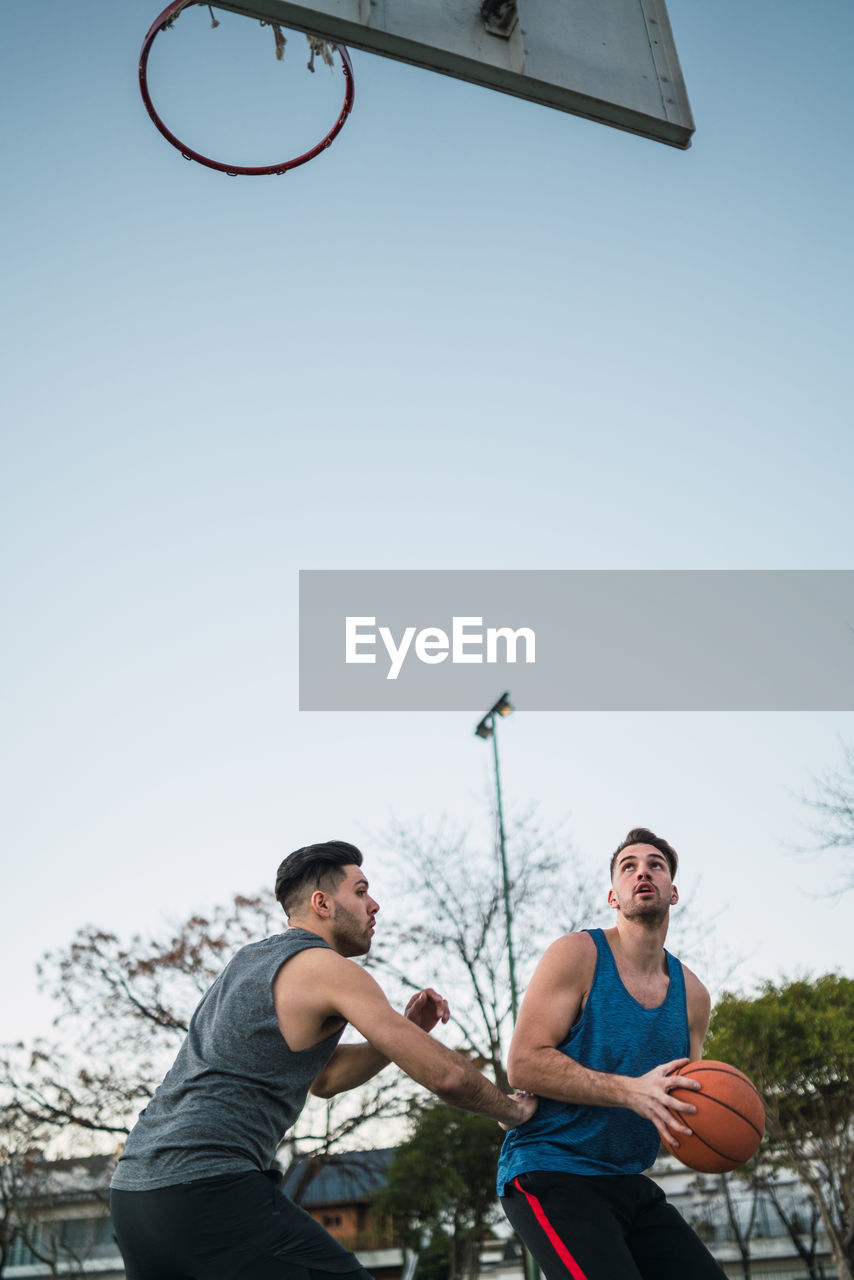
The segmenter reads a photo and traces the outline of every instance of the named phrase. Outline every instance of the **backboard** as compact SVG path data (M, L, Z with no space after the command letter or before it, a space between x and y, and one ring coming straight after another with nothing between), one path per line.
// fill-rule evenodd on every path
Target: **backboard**
M301 0L214 0L216 6L324 37L332 41L413 64L607 124L684 149L689 146L694 126L664 0Z

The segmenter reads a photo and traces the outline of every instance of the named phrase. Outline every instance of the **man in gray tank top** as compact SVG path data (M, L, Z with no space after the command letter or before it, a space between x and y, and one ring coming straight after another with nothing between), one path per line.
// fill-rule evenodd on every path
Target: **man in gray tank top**
M469 1063L427 1034L450 1015L446 1001L430 987L412 997L403 1016L394 1011L372 976L351 959L369 952L378 905L370 896L359 850L345 842L333 841L296 850L279 866L275 892L290 922L284 933L241 948L196 1008L177 1058L129 1136L111 1184L111 1211L129 1280L319 1280L339 1274L367 1280L357 1259L279 1191L280 1174L271 1168L279 1144L304 1107L309 1093L327 1098L364 1083L392 1061L444 1101L514 1127L532 1116L537 1101L527 1094L504 1095ZM340 1036L349 1022L366 1038L360 1045L339 1045Z
M671 1088L700 1086L671 1072L701 1055L710 1015L709 994L694 974L664 949L671 907L679 898L674 881L678 859L673 846L646 828L634 828L612 856L609 903L616 913L616 927L565 934L545 952L525 994L509 1051L508 1074L514 1084L536 1093L542 1099L536 1115L506 1136L499 1163L498 1190L506 1216L532 1252L547 1280L717 1280L725 1275L703 1243L643 1171L655 1161L661 1136L676 1147L695 1107L672 1096Z

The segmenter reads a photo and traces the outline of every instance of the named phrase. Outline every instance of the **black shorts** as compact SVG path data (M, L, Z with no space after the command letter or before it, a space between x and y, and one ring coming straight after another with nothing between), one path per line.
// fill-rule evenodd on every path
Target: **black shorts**
M151 1190L111 1190L110 1205L116 1237L125 1262L127 1280L325 1280L343 1275L348 1280L372 1280L353 1254L348 1252L305 1211L281 1193L279 1173L261 1171L218 1176Z
M508 1220L530 1250L548 1280L646 1280L721 1280L726 1276L708 1250L655 1183L643 1175L586 1176L563 1173L528 1172L508 1183L501 1203Z

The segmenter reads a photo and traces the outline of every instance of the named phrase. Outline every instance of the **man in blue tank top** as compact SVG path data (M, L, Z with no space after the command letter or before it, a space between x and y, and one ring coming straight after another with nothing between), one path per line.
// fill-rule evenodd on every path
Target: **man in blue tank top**
M697 977L664 949L671 907L679 898L674 881L678 858L670 844L645 828L633 829L612 856L609 904L616 913L616 926L565 935L550 946L542 957L523 1000L509 1053L508 1073L513 1086L535 1093L541 1101L535 1116L506 1135L498 1166L498 1191L506 1215L549 1280L720 1280L724 1273L695 1233L643 1171L654 1163L662 1136L678 1147L679 1136L688 1134L692 1104L673 1098L674 1069L700 1057L710 1015L710 998Z
M275 891L291 926L281 934L242 947L198 1005L175 1062L130 1134L111 1184L111 1213L128 1280L330 1280L334 1277L371 1280L356 1258L279 1190L280 1174L271 1168L278 1146L312 1094L326 1098L366 1082L392 1061L447 1103L493 1118L510 1128L530 1118L538 1103L528 1094L504 1095L468 1062L426 1034L450 1015L446 1001L430 987L411 998L404 1015L396 1014L372 976L351 959L369 952L378 908L361 867L362 854L351 844L334 841L297 850L279 866ZM348 1022L366 1038L362 1044L341 1046L338 1042Z

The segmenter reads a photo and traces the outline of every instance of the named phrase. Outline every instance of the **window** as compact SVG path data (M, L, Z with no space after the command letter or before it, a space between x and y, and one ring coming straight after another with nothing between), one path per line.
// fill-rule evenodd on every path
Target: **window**
M16 1236L13 1240L11 1244L7 1260L7 1267L32 1264L35 1260L34 1255L26 1243L20 1236Z
M82 1262L91 1259L118 1256L118 1248L115 1242L111 1217L102 1215L97 1217L79 1217L25 1222L23 1233L14 1237L10 1249L7 1266L31 1265L38 1261L33 1250L46 1259L61 1263L68 1260Z
M110 1217L102 1217L97 1219L93 1220L93 1242L95 1246L109 1245L117 1249L114 1238L114 1228Z
M90 1234L89 1229L91 1220L86 1218L63 1219L59 1225L59 1243L62 1250L79 1255L87 1250L90 1242Z

